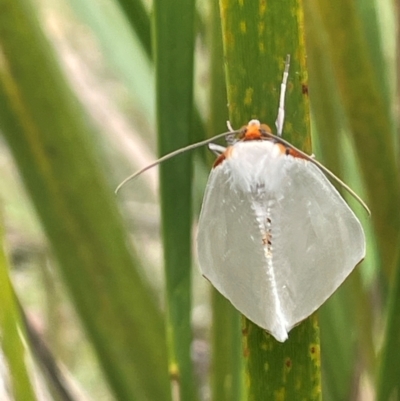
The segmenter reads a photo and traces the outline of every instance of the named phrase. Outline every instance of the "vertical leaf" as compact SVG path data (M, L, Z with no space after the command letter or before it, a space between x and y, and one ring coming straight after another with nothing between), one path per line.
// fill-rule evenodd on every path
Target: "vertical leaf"
M191 337L190 315L191 311L191 176L192 169L190 152L164 163L160 167L160 180L162 220L167 299L167 338L169 354L169 367L172 383L172 391L183 401L196 399L190 355ZM190 143L191 133L194 38L194 0L155 0L154 5L154 32L156 73L157 125L160 156Z
M309 108L307 92L308 81L305 60L305 50L301 2L294 0L286 2L260 0L251 2L246 2L235 0L220 0L225 54L227 85L230 119L235 128L244 124L252 118L256 118L272 126L276 118L279 93L286 54L292 54L286 105L286 121L284 129L284 137L295 145L308 152L310 148ZM244 351L247 363L248 400L274 399L278 398L291 400L298 399L321 400L320 373L319 333L316 317L312 316L291 332L287 342L281 345L267 333L246 319L244 331Z
M117 0L129 21L131 26L135 32L143 48L150 59L152 58L151 37L150 21L149 16L141 0Z
M26 0L0 0L0 43L2 51L0 66L0 123L59 263L62 274L76 308L88 333L109 383L118 400L168 400L168 384L166 372L166 351L163 339L163 322L152 296L135 268L135 260L128 246L122 222L116 207L114 194L107 184L99 162L100 156L94 153L95 146L83 114L59 70L49 46L40 29L32 5Z
M241 346L241 335L240 331L241 317L237 310L216 290L212 288L212 309L213 313L212 324L212 361L211 382L212 400L225 401L242 401L243 388L242 383L243 362ZM209 111L210 115L208 127L210 136L226 131L226 123L228 116L225 79L224 75L223 46L221 32L221 23L217 1L211 0L209 39L211 56L210 69L210 96Z
M384 342L381 353L380 368L378 373L376 401L388 401L398 399L400 392L400 371L398 362L400 358L400 316L399 312L400 306L400 259L399 257L395 275L391 286L391 290L388 304L387 313L386 329L385 333Z
M369 288L359 282L367 276L367 263L374 263L373 268L377 273L377 279L387 279L394 266L399 235L399 183L395 149L396 128L389 85L391 69L386 65L390 55L384 54L380 40L385 29L389 36L394 33L386 26L377 26L379 8L393 6L390 2L377 3L369 0L358 2L339 2L332 8L330 2L310 0L304 3L310 73L310 86L312 105L323 155L328 167L335 169L344 179L359 169L363 176L369 204L372 212L371 221L376 231L368 230L369 220L364 225L367 235L371 232L376 238L369 238L367 244L367 259L349 279L350 286L346 283L326 306L321 321L322 345L334 334L335 349L327 347L323 355L326 389L331 389L331 395L341 399L350 393L358 379L367 372L373 376L376 366L375 351L373 341L373 324L375 297L368 293ZM349 142L354 145L354 153L358 156L359 166L343 156ZM389 329L385 347L393 340L392 334L397 330L391 321L393 309L388 308ZM382 362L381 371L393 367L387 360ZM373 258L375 240L378 246L379 258ZM386 284L377 283L384 298ZM391 383L380 376L380 385ZM344 142L342 132L352 140ZM392 290L396 290L396 283L391 280ZM380 267L386 275L378 275ZM391 353L396 351L391 343ZM390 21L384 22L390 27Z
M391 100L379 74L380 68L375 67L374 64L384 61L372 59L371 54L379 54L378 50L371 50L365 36L365 26L360 17L360 13L356 3L342 0L333 7L331 2L324 0L309 0L307 4L307 10L319 19L320 26L324 28L320 35L326 39L325 57L322 61L331 63L330 71L334 76L335 84L338 98L341 103L351 131L367 190L369 205L372 213L371 218L374 226L383 267L388 275L394 266L398 244L393 238L398 238L400 226L400 215L397 210L400 200L400 184L393 142L396 129L391 109L388 105ZM372 1L362 2L365 6L373 7ZM315 102L325 100L318 98Z
M4 252L2 220L0 222L0 345L5 357L10 374L11 388L11 392L16 400L32 401L36 400L35 392L30 381L27 363L29 360L29 355L23 337L23 325L10 280L7 260Z
M381 351L376 388L376 401L385 401L398 399L400 395L400 385L399 376L400 378L399 364L395 362L400 360L400 316L399 312L400 306L400 264L399 241L397 243L397 262L396 269L393 275L393 280L390 281L388 301L386 310L385 333L384 340ZM398 2L394 2L393 5L396 13L397 31L397 51L396 56L397 85L396 98L397 104L399 104L400 94L400 72L399 68L400 64L400 6ZM398 146L399 142L399 116L397 116L397 127L394 146ZM397 152L397 161L400 156ZM398 204L396 211L399 214Z
M229 401L239 401L243 399L243 393L244 393L242 376L243 368L243 362L241 346L240 315L234 308L231 303L213 288L212 298L213 312L212 337L212 374L211 378L212 396L212 400Z

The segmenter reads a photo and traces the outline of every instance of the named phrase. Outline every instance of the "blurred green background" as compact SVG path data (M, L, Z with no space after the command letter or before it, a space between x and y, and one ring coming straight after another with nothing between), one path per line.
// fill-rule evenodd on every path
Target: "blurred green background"
M128 175L153 161L160 154L226 130L228 112L224 82L220 9L214 0L141 2L137 0L0 0L0 172L2 247L0 258L0 400L176 400L179 387L182 400L242 400L240 348L240 316L214 293L211 304L210 284L199 275L193 251L197 216L212 159L204 149L177 159L161 169L162 183L159 189L157 168L148 171L114 197L113 189ZM296 3L304 18L307 56L292 55L308 66L308 90L311 106L312 146L314 155L364 198L373 213L370 218L354 200L344 195L361 220L367 234L368 256L320 311L323 400L400 400L400 268L398 251L400 226L398 39L399 4L394 1L346 1L306 0ZM213 308L222 308L226 320L224 334L213 332ZM287 50L274 48L273 58L284 60ZM294 67L288 85L300 85ZM171 204L181 212L178 220L168 211ZM234 367L222 376L223 361ZM163 200L163 224L161 229L160 196ZM165 182L171 171L175 174L174 182ZM260 0L260 6L281 2ZM274 101L266 115L277 110ZM164 261L172 267L164 273Z

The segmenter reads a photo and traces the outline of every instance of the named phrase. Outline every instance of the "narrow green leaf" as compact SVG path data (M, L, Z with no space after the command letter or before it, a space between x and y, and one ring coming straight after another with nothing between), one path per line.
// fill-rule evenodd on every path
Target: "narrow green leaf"
M135 261L129 248L112 189L108 187L101 169L100 156L94 153L95 145L81 110L59 71L49 46L41 31L32 6L27 0L0 0L0 40L2 55L0 66L0 123L60 265L62 274L76 308L94 346L107 379L118 400L167 400L169 396L163 322L151 294L135 268Z
M212 400L225 401L239 401L243 399L243 383L242 376L244 363L243 362L241 346L240 314L234 308L230 302L213 288L212 297L213 312L212 335L212 374L211 378Z
M151 34L150 20L149 16L141 0L117 0L129 21L131 26L134 30L141 44L150 60L152 57Z
M308 95L308 82L305 61L305 50L301 2L294 0L286 2L260 0L251 2L232 0L221 0L220 4L224 43L230 120L235 128L247 123L253 117L273 126L276 118L280 87L286 54L291 54L291 61L286 104L286 120L284 130L284 138L307 152L311 150ZM280 344L262 329L246 319L244 326L244 352L247 363L248 400L295 400L300 399L321 400L319 332L316 317L312 316L291 331L288 342Z
M16 303L13 289L10 281L8 263L4 252L3 235L3 224L0 220L0 345L5 356L10 375L11 387L11 391L15 400L33 401L37 399L30 380L27 363L30 357L22 336L24 332L18 307Z
M189 152L162 164L160 168L160 179L162 222L167 298L167 338L169 354L169 369L171 377L173 394L177 394L178 399L191 401L197 398L194 384L190 350L192 337L191 330L191 227L191 196L192 156ZM154 5L154 36L155 50L158 142L160 156L191 143L191 122L193 106L193 87L194 17L194 0L155 0Z
M246 319L244 337L244 352L247 359L247 381L249 390L248 401L257 401L261 399L274 400L293 400L297 399L316 400L321 400L321 371L319 336L319 331L316 314L314 314L292 330L287 341L282 344L278 342L267 333Z
M397 240L400 229L400 215L397 208L400 203L400 181L397 168L395 150L393 139L395 135L395 127L389 95L378 73L380 69L375 67L375 63L383 63L383 59L377 60L372 58L371 54L377 54L376 50L372 51L365 35L365 27L355 2L341 0L332 7L332 2L325 0L310 0L307 4L306 22L309 22L308 15L313 14L313 21L319 20L320 36L325 38L325 62L331 63L330 72L333 73L337 94L341 103L350 128L366 186L369 205L372 213L371 217L375 230L383 267L388 276L394 265L397 249ZM316 101L326 101L322 97Z
M349 396L351 392L354 376L354 363L358 362L356 350L356 338L352 333L355 312L353 308L349 308L351 298L349 292L351 290L350 277L341 287L320 309L319 318L321 329L322 368L323 380L323 399L338 400L350 400Z
M391 285L388 306L386 316L386 327L384 341L381 353L380 364L378 373L376 401L390 401L399 399L400 393L400 367L398 362L400 359L400 298L400 258L399 256L394 279Z
M375 299L367 292L372 290L361 283L361 278L367 277L369 265L379 274L379 269L383 268L387 278L393 266L399 232L398 194L399 186L394 147L395 128L391 104L392 93L389 89L390 71L386 62L388 55L384 55L380 38L386 26L377 26L378 3L368 0L361 2L339 2L333 7L325 1L305 1L305 19L312 105L324 162L343 179L353 178L361 170L369 197L367 201L372 211L372 222L376 231L369 230L369 221L364 222L365 231L369 237L367 243L367 259L323 308L321 312L321 334L323 351L324 381L324 390L330 391L332 399L347 399L360 379L367 374L374 378L376 366L376 359L373 338L373 318L376 312ZM350 158L349 143L354 145L354 151L360 162L360 167ZM380 258L374 257L374 245L376 239ZM343 141L344 133L353 141ZM384 298L385 283L380 289ZM328 343L336 345L328 347Z
M310 71L309 78L309 87L312 94L311 99L311 103L313 115L313 121L315 121L317 132L314 136L321 154L317 154L317 157L323 159L325 165L341 177L339 153L340 155L341 149L338 135L346 126L346 121L344 112L336 87L337 85L333 77L332 64L328 56L326 49L328 45L326 35L320 34L324 31L324 27L320 18L315 9L312 7L310 2L304 2L305 16L305 23L308 65Z
M212 358L211 381L212 400L225 401L239 401L243 399L243 385L242 374L244 366L241 345L241 318L239 313L217 290L212 289ZM228 119L227 98L224 73L223 52L223 46L221 32L221 21L217 2L212 0L210 9L209 40L211 57L210 64L210 93L208 130L210 136L226 131L226 123Z

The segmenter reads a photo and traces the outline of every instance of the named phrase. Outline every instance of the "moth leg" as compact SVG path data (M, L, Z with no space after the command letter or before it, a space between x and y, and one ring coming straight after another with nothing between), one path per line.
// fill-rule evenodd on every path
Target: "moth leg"
M222 154L226 151L226 148L220 145L212 143L211 142L208 146L209 150L211 150L216 156L220 156Z

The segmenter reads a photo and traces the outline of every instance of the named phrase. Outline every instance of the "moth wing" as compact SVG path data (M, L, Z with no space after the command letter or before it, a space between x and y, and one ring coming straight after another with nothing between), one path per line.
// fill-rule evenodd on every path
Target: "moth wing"
M280 297L289 330L307 317L322 305L342 283L355 267L365 256L365 236L360 222L335 188L316 165L302 159L287 157L285 169L285 180L282 184L280 196L273 209L271 219L273 228L272 241L277 284L278 288L282 289Z
M199 265L202 273L220 293L226 297L239 311L251 320L271 333L280 341L284 341L287 337L286 329L276 318L275 301L269 278L266 273L264 249L255 211L252 207L253 198L251 193L245 193L232 188L229 169L226 162L211 171L203 201L202 211L200 215L197 240Z
M265 194L261 204L258 195L251 191L240 191L231 184L231 172L226 162L218 166L211 172L204 197L203 206L199 221L198 246L199 263L203 275L242 313L251 320L268 331L279 341L285 341L288 331L315 311L337 288L365 255L365 240L361 224L333 186L316 166L303 160L287 156L278 177L274 177L274 182L279 181L280 185L274 185L275 190ZM260 219L270 226L271 258L267 258L265 233L260 225Z

